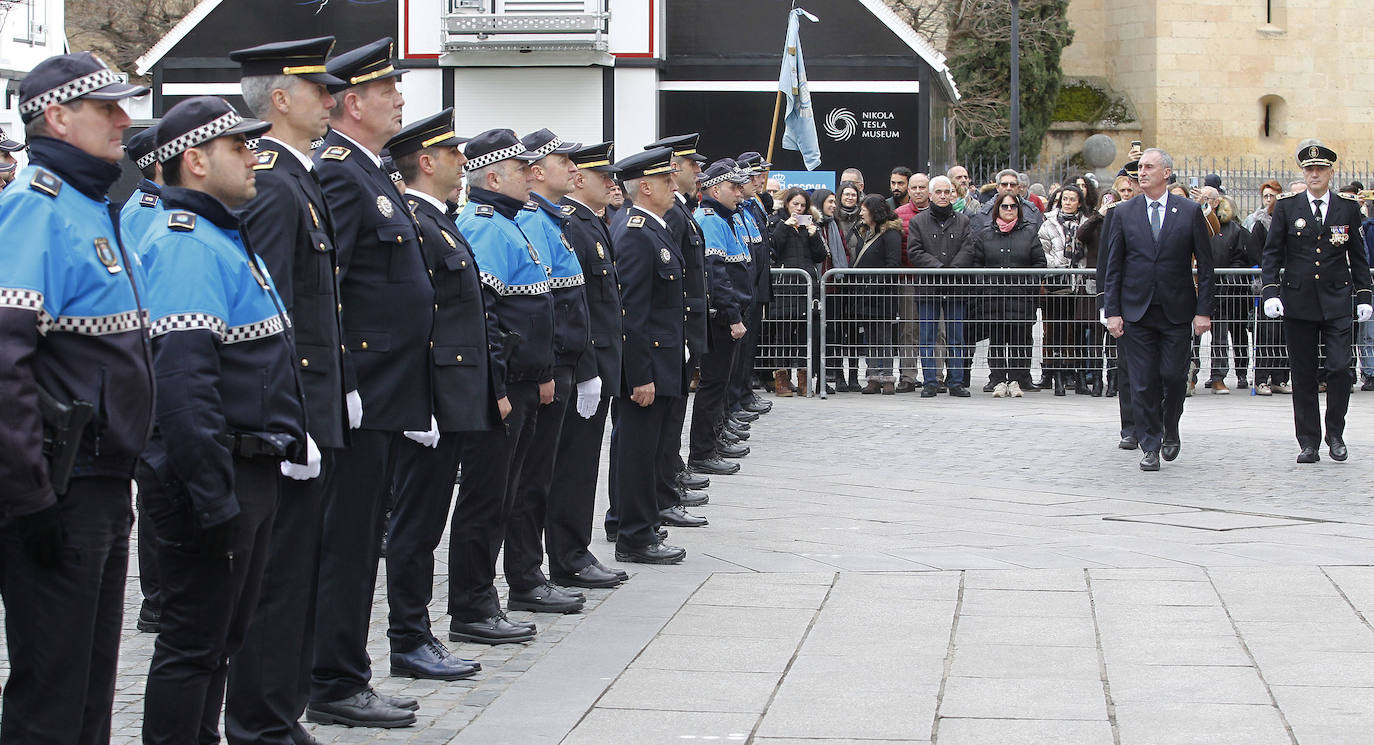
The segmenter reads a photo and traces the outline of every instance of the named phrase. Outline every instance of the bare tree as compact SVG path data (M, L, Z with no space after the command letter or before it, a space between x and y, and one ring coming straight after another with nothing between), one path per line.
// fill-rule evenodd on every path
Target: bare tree
M66 0L66 21L69 40L73 49L90 49L114 68L132 73L135 61L159 40L197 4L195 0Z
M952 0L885 0L886 4L910 27L938 48L943 50L949 30L949 8Z

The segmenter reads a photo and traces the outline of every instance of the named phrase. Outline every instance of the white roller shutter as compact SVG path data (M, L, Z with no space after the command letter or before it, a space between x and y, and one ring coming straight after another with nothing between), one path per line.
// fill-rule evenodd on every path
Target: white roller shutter
M601 142L603 129L602 67L521 67L517 68L456 68L455 73L455 117L458 132L467 136L496 127L511 128L520 136L541 128L549 128L564 139L592 143Z

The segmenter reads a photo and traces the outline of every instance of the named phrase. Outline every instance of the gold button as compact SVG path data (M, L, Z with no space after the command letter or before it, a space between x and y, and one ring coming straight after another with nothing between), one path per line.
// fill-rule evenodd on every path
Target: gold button
M604 277L605 276L608 274L608 270L603 269L602 273Z
M340 303L337 307L338 312L341 312L342 310L342 306Z
M427 270L430 277L433 277L434 273L432 269L428 269L430 270Z
M1314 280L1315 279L1319 280L1320 279L1320 275L1318 274L1314 276Z
M460 262L460 268L464 268L468 265L467 264L465 260L464 260Z
M692 310L690 306L688 306L684 309L688 312L691 312Z
M670 274L669 277L670 280L674 280L675 279L675 275Z
M456 361L458 362L462 362L463 358L461 354L457 355L456 356Z
M435 311L437 311L439 310L439 306L440 305L436 304L433 306Z
M429 346L432 350L434 347L434 342L432 341L429 342Z
M626 335L622 335L622 341L627 341L627 337Z
M396 242L398 243L402 243L403 241L402 237L398 234L396 237Z
M319 250L321 251L325 251L326 247L325 243L321 242L319 245Z
M302 358L301 362L301 366L304 367L308 367L309 365L309 360L305 358Z
M654 347L658 347L660 346L658 341L654 341L653 344Z
M335 272L336 276L340 273L340 268L336 266L335 268Z
M622 309L622 316L625 316L626 314L626 310L624 309Z
M362 349L366 349L368 348L368 344L366 341L362 341L360 345Z
M1316 253L1321 253L1321 249L1319 248L1317 248L1316 251Z

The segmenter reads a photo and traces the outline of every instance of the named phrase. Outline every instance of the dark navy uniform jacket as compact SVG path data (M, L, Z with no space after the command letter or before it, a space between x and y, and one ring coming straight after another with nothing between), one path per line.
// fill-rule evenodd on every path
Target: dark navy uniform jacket
M486 297L487 331L494 372L492 376L497 398L506 397L506 384L514 382L546 382L553 379L554 356L553 341L553 305L549 279L550 271L543 263L537 250L515 222L515 217L523 207L523 202L480 188L471 188L469 200L455 222L472 247Z
M705 244L701 229L691 214L696 204L680 193L676 195L675 206L664 216L671 232L679 242L685 265L685 305L687 345L694 357L699 357L709 351L709 335L706 330L710 298L708 290L709 282L705 264Z
M562 208L536 193L532 193L515 220L517 224L539 252L543 263L550 269L549 278L554 307L554 340L555 366L574 369L585 352L589 343L589 320L584 288L585 280L579 257L565 235L565 225L568 215Z
M1357 201L1348 195L1329 192L1328 207L1320 225L1316 225L1307 191L1281 197L1277 202L1264 248L1262 263L1263 298L1280 297L1286 317L1303 320L1333 320L1353 317L1352 292L1355 304L1371 304L1371 282L1369 261L1360 232L1361 220Z
M748 245L751 255L750 265L753 282L753 303L765 304L771 301L771 253L768 242L764 237L769 234L767 213L758 197L753 197L742 202L738 211L742 220L752 221L745 226L749 233Z
M389 431L428 431L432 412L429 346L434 309L434 291L421 250L417 226L387 173L355 143L332 129L313 157L333 221L343 309L342 324L348 353L344 372L345 388L355 384L363 403L363 428Z
M43 429L38 401L40 388L60 401L85 400L95 405L95 416L82 441L74 474L129 478L151 428L154 395L145 301L147 282L137 255L123 248L105 191L118 177L118 168L57 140L35 137L30 144L33 160L0 195L0 315L0 482L0 520L44 510L56 502L43 452Z
M705 260L710 281L709 290L711 301L712 320L718 324L727 326L742 322L744 311L752 300L752 286L749 268L751 255L736 227L734 211L711 199L705 197L693 215L702 230L705 243Z
M634 387L654 383L657 396L674 397L685 395L684 362L685 327L683 312L684 265L679 246L659 218L639 207L631 207L624 220L617 220L611 234L617 249L616 264L622 281L623 325L625 337L623 359L625 387L619 394L628 398Z
M160 195L161 187L151 180L143 179L124 204L119 217L121 238L127 247L140 246L142 237L149 227L158 222L156 218L163 212Z
M576 253L583 270L590 334L590 348L580 359L574 372L575 382L582 382L599 376L608 394L620 386L623 344L622 311L618 274L610 231L602 220L587 206L570 197L565 197L561 202L563 212L567 215L565 233Z
M478 268L470 246L437 199L409 190L405 199L420 228L426 262L433 276L436 305L432 353L435 415L441 432L479 431L493 429L501 422L493 383L483 295Z
M234 493L233 453L224 440L225 435L250 434L280 442L287 458L305 460L305 404L296 372L295 356L288 330L291 324L264 263L247 246L238 230L238 220L223 204L202 192L167 186L162 193L167 206L166 220L145 234L144 255L151 256L148 301L152 324L154 365L159 386L156 430L142 458L171 493L185 493L201 527L218 525L238 515L239 505Z
M241 212L242 225L253 249L267 265L292 324L291 333L296 351L296 362L307 402L309 432L319 447L338 448L347 446L343 372L344 366L337 265L331 217L322 188L312 172L288 146L265 136L260 142L255 170L257 195Z

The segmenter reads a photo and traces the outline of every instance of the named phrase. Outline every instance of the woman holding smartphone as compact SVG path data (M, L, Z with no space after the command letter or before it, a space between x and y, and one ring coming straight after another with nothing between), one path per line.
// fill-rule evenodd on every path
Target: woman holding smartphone
M827 251L818 227L819 215L812 207L810 197L803 189L793 187L782 195L777 219L770 235L772 266L801 269L807 273L813 294L819 275L817 266L827 258ZM774 297L769 308L770 317L783 321L781 333L776 342L784 351L805 348L805 329L812 310L807 302L807 286L789 278L774 286ZM781 397L807 395L808 363L811 370L819 369L819 341L813 339L811 361L796 357L781 358L782 367L774 371L775 394ZM799 368L795 390L791 382L791 367Z

